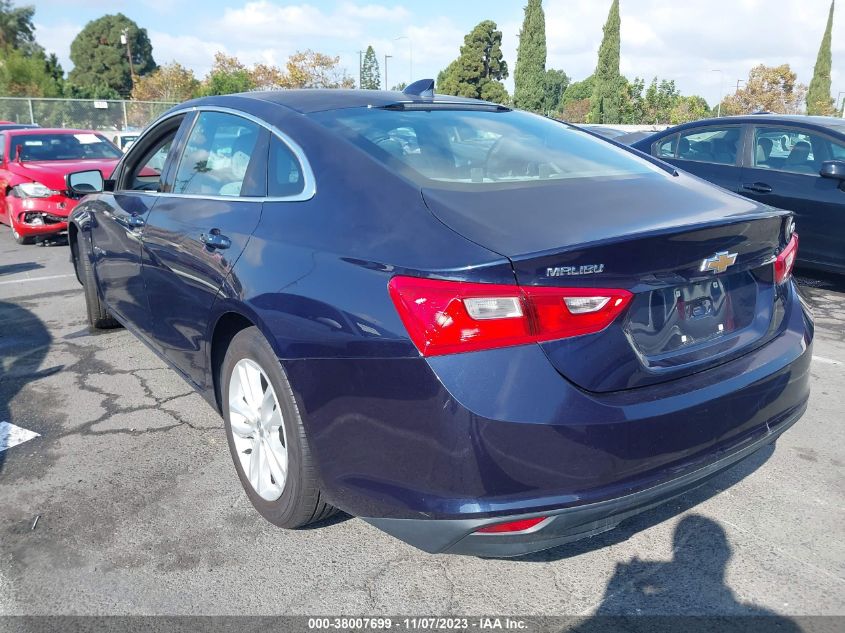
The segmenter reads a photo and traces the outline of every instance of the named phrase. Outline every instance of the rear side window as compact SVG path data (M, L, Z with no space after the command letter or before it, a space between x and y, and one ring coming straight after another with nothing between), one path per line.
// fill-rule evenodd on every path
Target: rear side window
M261 130L260 126L244 118L220 112L201 112L198 117L187 139L174 182L173 192L179 194L189 194L232 197L264 195L264 178L253 178L251 171L264 167L260 149L256 151Z
M761 127L755 129L754 156L754 167L810 175L818 175L823 161L845 157L845 146L822 135L793 128Z
M711 126L704 128L697 128L680 134L677 156L680 159L719 164L732 165L736 164L740 144L742 135L740 127L724 127Z
M655 143L655 148L654 155L658 157L667 158L675 157L676 147L677 147L678 135L676 134L667 139L662 139Z
M521 112L472 109L413 109L356 108L315 113L311 117L345 137L372 156L427 186L437 183L453 183L475 187L502 184L527 185L533 183L566 179L606 177L611 178L640 176L660 172L659 168L633 154L575 128L549 119Z
M304 183L301 165L297 158L287 145L274 135L271 135L268 168L268 197L286 197L301 194L304 188Z

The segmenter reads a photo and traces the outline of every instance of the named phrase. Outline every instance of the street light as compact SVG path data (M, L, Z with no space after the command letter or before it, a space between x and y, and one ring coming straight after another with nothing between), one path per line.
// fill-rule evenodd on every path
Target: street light
M388 63L388 59L392 58L394 56L385 54L384 59L384 84L385 90L389 89L388 85L388 81L387 77L388 77L387 71Z
M394 41L402 40L404 39L408 40L409 52L409 84L413 83L414 79L413 70L413 56L412 41L410 37L405 35L394 38Z
M714 69L710 72L716 72L720 73L720 91L719 102L717 110L717 117L721 117L721 106L723 98L723 71L720 69Z

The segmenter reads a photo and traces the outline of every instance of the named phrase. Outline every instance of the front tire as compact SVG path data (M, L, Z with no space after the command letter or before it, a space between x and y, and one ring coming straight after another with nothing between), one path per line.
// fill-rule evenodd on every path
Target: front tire
M16 242L21 245L29 245L34 242L34 238L30 236L24 236L20 234L15 226L12 220L11 227L12 235Z
M249 327L235 335L228 348L220 370L221 401L228 443L237 474L253 506L268 521L282 528L297 528L327 518L336 512L335 508L326 502L320 488L299 412L289 384L280 364L268 342L256 327Z
M120 325L114 318L110 316L107 310L100 300L93 268L84 246L81 235L77 238L75 263L77 276L83 286L85 298L87 317L90 327L94 329L112 329Z

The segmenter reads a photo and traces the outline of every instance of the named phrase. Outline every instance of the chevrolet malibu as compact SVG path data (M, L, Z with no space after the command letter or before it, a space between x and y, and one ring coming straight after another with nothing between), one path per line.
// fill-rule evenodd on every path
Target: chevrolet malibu
M53 236L67 230L67 217L79 200L79 196L68 190L65 180L67 174L81 169L98 170L104 175L110 175L122 153L101 135L95 132L83 130L28 128L0 130L0 222L9 225L16 241L21 244L31 243L34 239Z
M726 192L664 164L561 123L486 102L433 95L433 82L423 80L400 92L321 90L284 91L204 98L175 107L146 129L104 183L96 170L72 174L68 183L81 194L96 189L72 213L69 234L73 264L85 291L89 322L96 328L121 324L133 332L222 413L234 468L255 510L278 527L297 528L344 510L423 550L491 556L520 555L595 534L705 481L774 440L800 418L808 402L813 323L790 275L799 244L791 215Z

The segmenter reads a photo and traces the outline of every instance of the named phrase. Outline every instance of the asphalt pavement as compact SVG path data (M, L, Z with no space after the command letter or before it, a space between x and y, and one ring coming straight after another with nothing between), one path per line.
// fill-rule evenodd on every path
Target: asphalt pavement
M600 613L728 615L732 614L845 615L845 279L809 279L802 289L815 311L817 327L811 403L805 417L776 443L685 497L623 523L617 530L584 541L520 559L500 560L425 554L386 535L358 519L343 515L311 529L284 532L263 521L252 509L234 473L220 417L153 354L124 329L92 334L86 326L83 295L69 264L67 246L18 246L0 225L0 425L21 440L22 429L39 434L0 453L0 614L336 614L591 615Z

